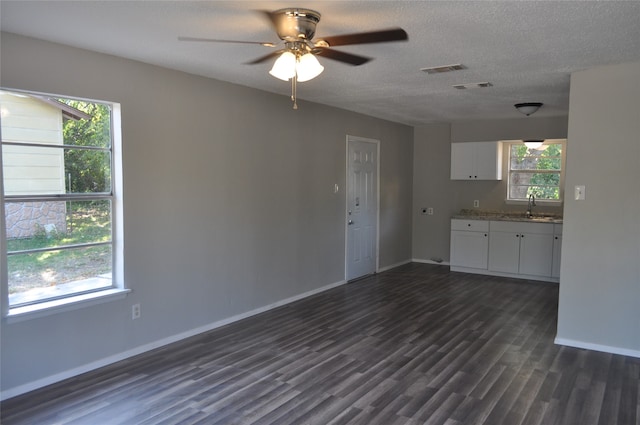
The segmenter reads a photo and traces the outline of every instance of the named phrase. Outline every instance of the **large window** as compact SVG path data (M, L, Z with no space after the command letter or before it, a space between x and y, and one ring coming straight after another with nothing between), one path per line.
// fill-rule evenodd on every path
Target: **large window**
M114 104L31 93L0 90L2 149L2 169L4 220L3 262L6 266L7 306L12 310L122 287L121 276L120 228L119 173L120 167L118 106Z
M508 200L527 200L531 194L538 200L557 201L562 201L563 163L565 144L563 140L547 140L543 145L537 148L529 148L521 142L511 142L507 144L509 148L509 159Z

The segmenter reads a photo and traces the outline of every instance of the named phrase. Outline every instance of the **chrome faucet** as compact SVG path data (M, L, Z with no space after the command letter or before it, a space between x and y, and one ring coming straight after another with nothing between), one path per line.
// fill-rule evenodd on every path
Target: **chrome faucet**
M532 194L529 196L527 209L526 213L526 217L528 218L532 218L533 214L532 215L532 210L536 205L535 200L535 196Z

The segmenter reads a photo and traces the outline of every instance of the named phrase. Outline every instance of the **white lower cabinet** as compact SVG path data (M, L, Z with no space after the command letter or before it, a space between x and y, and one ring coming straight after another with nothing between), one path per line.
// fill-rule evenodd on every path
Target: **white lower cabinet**
M507 273L518 273L519 269L519 258L520 244L519 233L509 232L495 231L491 233L489 270Z
M488 271L504 273L550 278L552 273L554 238L554 228L552 223L531 223L500 221L491 221L490 226Z
M562 224L546 223L535 223L519 221L493 221L477 219L451 219L451 228L450 267L452 271L458 271L555 282L559 282L562 233Z
M553 254L553 236L548 234L523 233L521 236L520 247L519 274L551 277Z
M559 279L560 275L561 254L562 240L562 224L555 224L554 227L553 255L552 276L554 278Z
M487 270L488 258L488 242L489 222L480 220L462 220L452 219L451 226L450 265L455 272L455 268L470 268L474 269Z

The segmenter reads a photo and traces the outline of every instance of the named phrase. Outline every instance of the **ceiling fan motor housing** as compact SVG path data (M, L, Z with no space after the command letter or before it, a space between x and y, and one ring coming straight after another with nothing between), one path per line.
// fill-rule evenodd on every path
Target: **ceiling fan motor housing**
M315 36L316 25L320 20L321 14L316 11L308 9L293 8L287 8L278 10L272 13L276 30L280 39L290 42L297 41L303 39L307 41L311 40Z

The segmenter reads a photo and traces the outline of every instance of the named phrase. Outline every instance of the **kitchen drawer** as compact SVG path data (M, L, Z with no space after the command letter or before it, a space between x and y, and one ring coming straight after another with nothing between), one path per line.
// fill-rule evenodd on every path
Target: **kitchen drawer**
M490 228L492 232L511 232L516 233L539 234L554 234L554 224L550 223L532 223L522 222L500 221L490 221Z
M451 230L468 231L489 232L489 221L485 220L477 220L455 219L451 219Z

